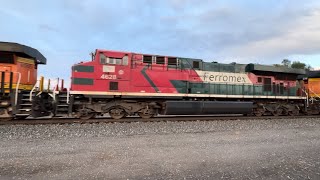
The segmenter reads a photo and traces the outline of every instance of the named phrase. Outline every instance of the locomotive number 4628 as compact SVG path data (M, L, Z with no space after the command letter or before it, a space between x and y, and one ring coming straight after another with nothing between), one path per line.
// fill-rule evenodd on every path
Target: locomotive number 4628
M114 75L102 74L100 78L103 79L116 79L117 78L116 75Z

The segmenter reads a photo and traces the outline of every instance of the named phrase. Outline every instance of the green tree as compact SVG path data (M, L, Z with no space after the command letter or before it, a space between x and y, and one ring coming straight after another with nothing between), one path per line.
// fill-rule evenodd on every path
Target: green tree
M300 69L307 69L307 65L306 64L299 61L293 61L291 65L291 68ZM309 64L308 68L311 68Z
M282 64L282 65L286 67L290 67L291 63L291 61L287 59L283 59Z

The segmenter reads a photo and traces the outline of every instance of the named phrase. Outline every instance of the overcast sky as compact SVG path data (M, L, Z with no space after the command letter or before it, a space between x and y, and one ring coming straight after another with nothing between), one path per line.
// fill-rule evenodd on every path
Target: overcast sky
M50 1L38 0L23 1L19 0L0 0L0 41L8 41L21 43L38 49L48 59L48 64L39 68L40 73L48 77L62 77L66 79L70 78L71 65L84 60L90 60L89 53L98 48L103 49L121 50L153 54L170 55L198 58L208 61L250 63L272 64L279 63L285 58L302 61L314 67L320 67L320 0L157 0L54 0Z

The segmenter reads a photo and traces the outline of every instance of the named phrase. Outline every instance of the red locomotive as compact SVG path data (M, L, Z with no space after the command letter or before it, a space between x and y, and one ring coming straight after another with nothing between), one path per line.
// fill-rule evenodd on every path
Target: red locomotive
M266 114L279 115L298 115L301 107L296 104L302 104L306 98L304 94L299 91L296 81L298 75L305 74L305 70L250 64L230 64L210 63L197 59L166 56L102 50L96 50L93 61L76 64L72 68L72 81L70 94L74 102L73 112L77 112L79 117L89 117L99 114L109 113L115 119L121 118L127 115L137 114L145 119L158 114L212 114L229 113L252 114L259 116Z
M225 64L213 62L205 62L200 59L155 55L127 52L96 50L91 61L78 63L72 67L71 88L67 91L45 91L41 82L38 86L34 81L30 82L33 87L28 89L13 89L14 79L10 81L9 89L6 84L8 77L2 78L1 89L1 107L2 117L11 118L28 117L31 113L31 117L41 117L45 116L54 117L62 116L77 117L86 119L99 115L109 114L112 118L117 119L130 115L138 115L143 118L149 118L160 114L169 115L192 114L240 114L260 116L265 115L297 115L301 113L319 114L320 110L318 101L320 92L318 88L320 75L315 72L306 74L305 70L254 64ZM19 44L3 43L9 47L14 46L25 47L28 51L1 50L0 57L2 70L7 65L4 61L6 57L2 55L13 54L13 57L20 56L30 59L35 66L30 66L33 71L38 64L45 63L45 58L36 50ZM24 79L26 73L22 71ZM21 111L26 112L21 115Z

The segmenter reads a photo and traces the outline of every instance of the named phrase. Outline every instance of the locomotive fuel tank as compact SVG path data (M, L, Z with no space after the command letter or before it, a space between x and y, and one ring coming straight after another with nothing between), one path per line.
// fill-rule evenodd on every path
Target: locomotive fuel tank
M165 106L164 115L190 115L211 114L248 114L252 113L253 106L253 102L244 102L224 101L166 101Z

